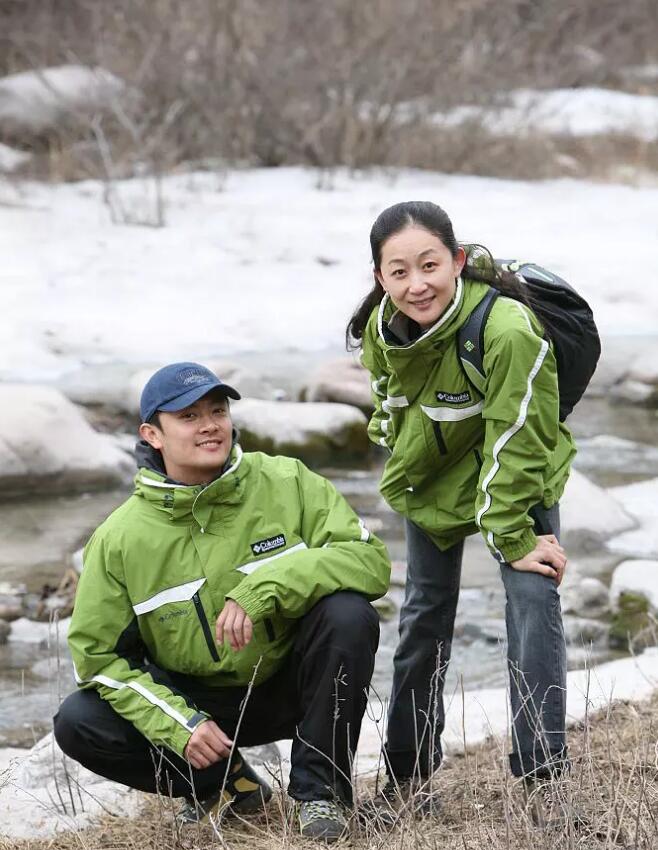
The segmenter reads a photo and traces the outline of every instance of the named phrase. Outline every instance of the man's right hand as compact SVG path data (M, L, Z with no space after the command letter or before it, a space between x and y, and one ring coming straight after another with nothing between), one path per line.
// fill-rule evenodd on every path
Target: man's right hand
M233 743L230 739L213 720L209 719L201 723L193 732L184 750L184 757L195 769L203 769L229 756Z

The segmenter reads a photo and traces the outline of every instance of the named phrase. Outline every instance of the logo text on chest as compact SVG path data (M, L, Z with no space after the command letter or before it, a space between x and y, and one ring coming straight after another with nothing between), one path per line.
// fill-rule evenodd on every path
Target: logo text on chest
M437 401L452 404L459 404L471 401L471 395L469 391L465 391L458 393L453 393L438 391L436 394Z
M272 551L284 547L286 544L286 540L284 534L279 534L250 544L253 555L257 555Z

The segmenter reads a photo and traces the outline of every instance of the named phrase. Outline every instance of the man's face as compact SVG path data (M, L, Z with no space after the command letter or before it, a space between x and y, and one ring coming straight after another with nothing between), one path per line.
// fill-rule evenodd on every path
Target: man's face
M140 427L140 436L162 453L167 475L173 479L189 485L208 483L223 466L230 452L232 441L232 424L228 401L218 390L209 393L191 405L178 411L158 413L160 425L144 423Z

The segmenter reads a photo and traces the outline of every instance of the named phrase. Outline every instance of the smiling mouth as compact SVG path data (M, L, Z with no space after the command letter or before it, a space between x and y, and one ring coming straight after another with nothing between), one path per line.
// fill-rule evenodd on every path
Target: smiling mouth
M423 299L417 300L410 303L415 307L423 307L429 305L433 301L435 296L433 295Z
M215 440L208 440L197 444L198 447L218 447L221 445L221 441Z

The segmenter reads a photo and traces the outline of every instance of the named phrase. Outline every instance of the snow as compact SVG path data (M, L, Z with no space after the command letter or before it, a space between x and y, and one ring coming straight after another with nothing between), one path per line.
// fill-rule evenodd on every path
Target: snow
M645 597L653 611L658 612L658 560L628 560L617 566L613 574L610 589L610 596L611 604L615 606L621 594L627 592Z
M64 65L56 67L18 73L0 78L0 128L15 135L27 133L37 134L55 129L67 115L82 111L101 111L125 91L124 82L103 68L93 68L77 65Z
M482 121L487 130L497 135L505 135L531 131L578 136L601 135L611 133L627 134L648 142L658 139L658 96L639 95L599 88L541 90L521 89L510 93L498 107L462 106L433 116L433 123L442 126L458 126L469 121Z
M609 540L606 545L613 552L640 558L658 558L658 477L649 480L619 487L610 488L608 492L622 504L626 511L638 521L639 525L637 529L624 532Z
M151 367L175 360L228 356L235 359L241 352L290 350L338 352L343 346L345 322L372 282L367 234L374 219L384 207L404 199L427 198L442 204L452 216L458 239L486 243L496 255L533 258L573 282L592 304L602 333L654 334L658 323L658 293L637 270L652 268L658 227L658 190L564 180L537 183L403 171L392 177L372 171L353 178L341 170L333 176L333 190L317 189L317 174L300 168L231 171L220 191L216 174L176 175L163 180L167 226L160 228L113 225L102 201L103 186L95 181L63 185L23 184L18 204L0 207L0 380L35 380L53 378L83 365L122 361ZM119 186L127 205L143 196L143 180L132 180Z
M11 173L27 162L32 157L29 153L12 148L0 142L0 173Z

